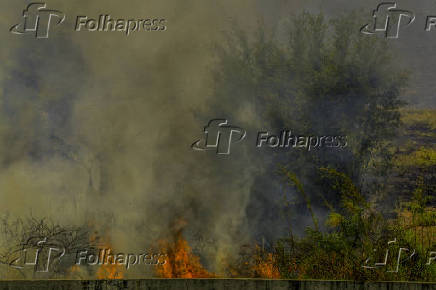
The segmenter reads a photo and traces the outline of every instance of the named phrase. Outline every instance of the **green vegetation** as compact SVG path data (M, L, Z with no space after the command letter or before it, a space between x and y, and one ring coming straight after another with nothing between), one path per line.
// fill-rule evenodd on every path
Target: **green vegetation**
M287 128L302 134L323 135L327 134L347 136L349 147L339 152L320 150L307 154L290 150L272 154L270 171L259 178L277 179L277 164L281 168L279 176L284 178L293 199L284 206L287 216L293 216L287 236L274 240L274 246L259 253L232 268L232 276L276 277L276 270L281 278L436 281L436 262L426 265L436 248L435 228L436 224L434 201L436 164L436 111L406 109L399 97L407 83L408 73L395 65L392 60L391 49L385 39L364 36L358 33L362 20L354 13L327 22L323 16L304 13L293 20L289 28L286 41L269 36L262 27L254 37L236 31L220 49L214 102L211 107L245 128L259 124L272 130ZM389 250L386 266L374 265L385 259L386 250ZM249 267L254 271L241 270L256 263L264 266ZM304 223L305 216L310 216L312 223ZM402 256L397 270L397 259L400 252ZM304 233L299 229L302 223L305 227Z
M428 205L432 197L425 194L422 188L422 184L418 184L411 201L404 203L403 207L398 209L398 217L393 219L387 219L377 211L373 210L347 176L333 169L321 168L320 173L329 185L336 190L341 197L341 203L337 208L327 204L331 209L328 217L325 222L329 229L325 232L308 228L305 235L300 238L289 238L279 240L275 249L275 257L274 264L279 270L282 277L287 278L314 279L363 280L376 280L433 281L436 276L436 263L427 264L432 256L431 251L435 251L436 239L436 211ZM375 267L375 263L384 261L387 249L389 253L386 265ZM401 247L408 250L402 250L399 265L397 259ZM395 242L388 245L389 241ZM289 254L285 254L285 248Z
M304 186L295 174L283 168L281 172L287 179L289 183L306 202L307 209L313 216L314 226L306 229L305 234L300 237L291 236L277 240L272 252L257 254L258 264L265 265L260 269L270 269L251 273L254 277L267 277L276 270L281 278L304 279L371 280L428 281L435 281L436 273L436 262L430 258L436 256L436 214L434 190L434 184L426 183L426 179L416 174L425 170L431 173L431 178L435 178L434 162L424 162L420 159L409 156L408 162L398 163L399 158L405 158L409 155L398 153L394 156L396 170L392 172L393 176L399 172L415 172L415 180L400 179L400 185L414 187L412 191L398 199L397 207L392 211L396 214L388 219L370 203L366 199L348 176L332 168L320 168L318 173L326 191L333 190L340 198L340 202L335 205L322 195L320 197L329 212L325 221L326 231L317 230L317 218L313 213L309 194L304 190ZM411 110L403 118L402 132L406 132L415 121L409 116ZM414 152L433 152L433 142L425 145ZM404 145L402 133L395 140L395 143ZM389 251L386 265L374 265L384 261L387 249ZM413 111L414 116L421 116L418 111ZM405 148L396 148L398 152L403 152ZM402 247L399 264L397 259L400 251ZM399 181L394 179L386 184ZM415 135L421 135L416 129ZM259 257L264 257L259 263ZM274 254L272 258L267 254Z

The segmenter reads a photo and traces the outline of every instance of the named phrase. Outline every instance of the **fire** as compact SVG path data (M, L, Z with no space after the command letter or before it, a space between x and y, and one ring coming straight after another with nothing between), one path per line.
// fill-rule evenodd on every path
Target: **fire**
M125 268L124 264L117 263L114 257L110 258L109 259L109 255L113 252L111 247L106 245L102 245L92 254L89 255L93 257L93 259L97 259L96 264L91 265L84 263L81 266L76 264L72 266L69 270L69 276L72 278L78 278L83 279L84 277L88 277L88 272L86 271L86 267L98 267L95 273L97 279L120 279L124 278L124 274Z
M256 250L257 254L255 256L255 262L252 269L255 274L255 277L265 278L272 279L280 279L280 273L277 267L276 266L276 261L274 257L273 253L266 253L262 251L261 251L259 246L256 246Z
M110 261L109 263L104 263L101 265L99 267L96 274L97 275L97 279L122 279L124 276L124 269L123 265L118 264L114 261ZM100 250L113 252L111 247L108 245L103 245L98 247Z
M72 278L81 278L81 273L80 269L78 265L73 265L70 269L68 273L69 277Z
M124 269L123 265L118 264L113 259L109 261L103 261L99 266L96 273L97 279L122 279L124 276ZM94 232L90 237L91 244L97 244L98 249L97 254L100 258L100 252L113 252L112 247L109 242L109 238L103 238L96 233L98 232ZM103 259L105 259L103 255Z
M216 275L207 271L201 264L199 257L192 253L192 250L187 241L182 236L181 229L175 234L173 242L165 241L160 241L160 245L161 251L167 254L167 259L165 264L157 268L158 275L163 278L211 278L216 277Z
M102 265L98 268L97 275L97 279L122 279L123 277L123 268L119 266L121 265L111 264L107 264L109 265Z
M253 278L276 279L280 279L281 275L279 270L277 256L273 253L266 250L264 248L257 245L251 246L253 245L245 244L247 245L242 245L239 253L236 257L236 260L233 256L229 256L223 260L223 264L232 278Z
M187 223L183 220L178 220L173 226L174 235L173 240L161 240L159 244L162 253L166 253L166 263L156 268L158 276L164 278L217 278L219 276L206 270L200 262L200 258L193 253L191 248L188 243L183 237L182 232ZM228 266L228 268L234 277L249 277L256 278L279 279L281 278L280 272L277 266L276 256L272 253L268 252L256 245L255 247L249 247L248 259L241 263L237 262L238 265L234 266L234 259L224 259L223 263Z

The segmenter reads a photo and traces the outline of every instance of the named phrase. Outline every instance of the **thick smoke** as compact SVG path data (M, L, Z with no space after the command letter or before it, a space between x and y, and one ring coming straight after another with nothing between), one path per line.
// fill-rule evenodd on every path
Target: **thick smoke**
M1 55L4 62L1 71L2 90L1 95L2 110L0 191L2 202L1 211L19 217L33 216L49 218L63 224L89 224L100 232L116 250L138 252L153 245L160 239L171 238L174 225L179 220L185 220L187 236L199 233L213 242L213 249L206 254L206 263L214 269L222 257L247 238L247 233L240 232L252 181L250 169L244 157L229 159L193 152L189 145L201 136L206 120L197 119L196 115L204 110L212 89L210 74L214 59L214 45L219 42L224 33L240 20L238 15L247 14L253 17L245 18L243 25L251 26L258 15L250 3L233 4L197 1L179 2L153 2L135 1L126 5L115 0L99 3L77 2L73 3L47 3L51 7L67 14L66 22L52 31L49 39L37 40L28 35L18 36L2 31L1 36L8 45L1 48ZM109 14L114 18L133 18L158 17L167 19L167 32L138 32L127 36L118 32L72 32L76 16L81 14L96 19L102 13ZM21 12L28 3L20 1L2 9L7 16L2 25L18 23Z
M257 160L242 148L236 148L231 158L191 151L190 144L202 136L202 129L210 119L227 116L204 115L214 110L208 107L214 86L211 74L215 64L215 44L223 42L225 33L237 26L240 30L252 32L258 27L258 20L263 19L271 27L279 25L284 13L296 13L302 7L302 1L275 1L272 5L253 1L128 1L92 1L47 2L50 8L62 11L67 15L66 22L52 31L49 39L37 40L28 35L19 36L10 34L5 28L21 21L21 12L29 1L4 1L0 6L2 12L0 36L3 42L0 53L3 64L0 69L0 137L0 183L1 211L19 217L31 215L53 219L63 224L89 224L106 236L113 247L121 251L138 252L172 235L174 224L181 220L187 222L186 235L191 239L199 233L212 244L203 256L208 267L219 272L222 259L228 254L235 253L241 244L248 242L254 229L247 227L247 212L257 216L256 207L247 209L253 188L257 186L276 191L282 190L278 184L260 185L253 178L262 174L262 160ZM167 19L167 30L162 32L136 32L128 36L118 32L74 32L75 16L82 15L97 19L100 14L109 14L114 18L133 18L156 17ZM238 112L247 124L262 125L248 106ZM317 10L324 9L314 1L303 8Z

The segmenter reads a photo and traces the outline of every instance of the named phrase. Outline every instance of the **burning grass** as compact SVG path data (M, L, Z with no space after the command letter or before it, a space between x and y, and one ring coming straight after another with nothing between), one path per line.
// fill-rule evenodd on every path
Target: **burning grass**
M167 262L163 265L157 268L157 274L163 278L213 278L217 276L204 268L200 261L199 257L192 253L192 250L187 241L183 238L181 230L175 234L173 241L160 241L160 245L161 251L167 253Z

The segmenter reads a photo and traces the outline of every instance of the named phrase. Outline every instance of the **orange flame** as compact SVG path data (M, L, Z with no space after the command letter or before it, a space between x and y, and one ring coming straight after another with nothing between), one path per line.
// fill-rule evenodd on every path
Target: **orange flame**
M78 265L73 265L70 269L68 273L69 277L72 278L81 278L80 272L81 273L80 269Z
M98 268L96 273L97 279L122 279L124 276L124 269L123 265L117 264L115 260L106 259L108 260L103 262ZM98 232L94 232L90 237L91 244L97 244L98 252L99 257L100 255L100 251L105 251L114 253L112 247L109 242L109 238L103 238L96 233ZM102 242L103 239L106 242ZM104 257L103 255L103 259L105 259Z
M115 261L108 261L110 262L104 261L107 262L99 266L99 267L96 274L97 275L97 279L122 279L124 276L124 266L116 263ZM112 252L113 252L111 247L109 246L104 245L98 248Z
M279 279L281 278L280 273L277 267L276 266L276 261L274 256L273 253L266 253L262 250L261 250L259 246L256 246L256 250L257 254L255 256L255 261L254 265L252 269L256 277L272 279Z
M236 259L232 256L228 256L223 260L223 264L232 278L256 278L277 279L281 278L277 260L275 254L267 251L257 245L253 246L245 244L241 246L240 252Z
M167 254L167 259L165 264L157 268L158 275L163 278L211 278L216 277L216 275L207 271L201 264L199 257L192 253L192 250L187 241L182 237L181 230L175 235L174 242L160 241L160 245L161 251Z

